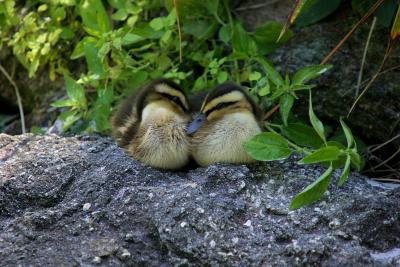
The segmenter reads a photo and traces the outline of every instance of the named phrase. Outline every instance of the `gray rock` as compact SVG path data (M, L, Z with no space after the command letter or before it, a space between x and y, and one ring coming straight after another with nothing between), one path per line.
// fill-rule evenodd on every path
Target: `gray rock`
M143 165L131 159L108 138L83 136L79 137L35 136L31 135L11 136L2 134L0 140L0 266L155 266L389 266L399 265L400 257L398 251L400 240L400 188L386 189L368 184L365 178L355 173L351 174L347 183L339 189L332 185L321 201L313 205L293 211L288 210L289 201L324 170L319 165L303 166L296 164L297 158L293 156L290 160L247 166L235 166L218 164L182 172L163 172ZM337 172L334 176L336 180L341 173Z

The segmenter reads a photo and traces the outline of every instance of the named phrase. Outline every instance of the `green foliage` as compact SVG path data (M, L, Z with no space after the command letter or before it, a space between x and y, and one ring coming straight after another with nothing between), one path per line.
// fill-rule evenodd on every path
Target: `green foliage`
M306 0L304 6L301 11L296 20L296 24L301 27L303 27L317 22L331 14L339 7L340 3L345 1L337 0L326 1L324 0ZM382 25L386 27L390 26L394 16L396 8L398 5L398 0L385 0L382 5L378 8L374 14L378 18L378 22ZM363 15L378 1L376 0L352 0L351 3L353 10Z
M320 199L328 188L333 170L340 168L344 168L338 182L338 186L341 186L346 180L349 174L351 164L355 169L359 170L361 165L361 158L358 153L356 144L353 136L350 130L343 120L340 121L345 138L347 143L347 147L340 143L331 140L327 141L327 132L323 124L314 113L312 102L311 91L312 86L305 84L310 80L317 77L329 69L332 66L309 66L301 69L296 72L291 81L288 75L284 79L267 61L258 59L265 70L270 83L274 86L271 92L271 99L280 98L280 113L282 124L267 123L266 127L270 132L260 134L243 144L245 149L254 159L265 161L285 159L295 152L306 155L297 163L302 164L312 164L317 163L328 164L329 168L314 182L308 186L291 201L290 208L295 209L312 203ZM291 109L298 90L309 90L309 118L311 127L302 123L295 123L289 122ZM277 128L280 132L279 134L274 128ZM264 96L261 98L268 98L268 96Z

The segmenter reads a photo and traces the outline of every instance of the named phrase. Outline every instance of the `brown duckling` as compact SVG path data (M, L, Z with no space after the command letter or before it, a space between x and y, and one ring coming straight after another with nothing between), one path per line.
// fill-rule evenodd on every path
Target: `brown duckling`
M191 154L194 159L199 165L204 166L217 162L224 163L244 164L256 161L246 153L243 147L243 142L248 140L255 135L261 132L261 128L259 124L260 118L259 112L255 104L240 86L231 83L227 83L218 86L208 93L204 100L199 113L188 126L187 133L190 137L191 149Z
M112 131L112 135L116 140L119 146L123 147L133 158L147 165L157 168L175 170L182 168L188 163L190 157L188 140L185 130L190 118L188 114L189 107L187 99L182 89L175 83L166 79L159 79L154 81L128 97L117 109L111 119Z

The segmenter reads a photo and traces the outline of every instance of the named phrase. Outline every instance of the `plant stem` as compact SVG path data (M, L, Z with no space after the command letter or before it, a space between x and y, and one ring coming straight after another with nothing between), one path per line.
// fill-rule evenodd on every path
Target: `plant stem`
M229 6L227 0L223 0L224 7L226 11L228 18L230 27L232 32L233 32L234 29L234 25L233 20ZM239 64L237 60L235 58L234 63L234 72L235 78L237 83L240 83L239 68Z
M367 39L364 50L361 64L356 88L356 92L355 97L358 97L361 83L362 81L363 72L365 63L366 57L370 42L371 36L372 38L372 33L375 27L377 19L376 16L374 16L369 33Z
M4 69L2 65L0 65L0 69L1 71L12 85L14 88L16 94L17 100L17 102L19 109L21 121L21 125L22 133L24 134L26 133L25 122L24 113L21 99L18 87L17 86L6 70Z

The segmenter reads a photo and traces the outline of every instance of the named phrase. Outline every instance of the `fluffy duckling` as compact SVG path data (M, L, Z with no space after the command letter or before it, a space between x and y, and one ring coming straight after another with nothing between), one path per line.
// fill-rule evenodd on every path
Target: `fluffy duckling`
M137 92L128 97L119 107L111 119L112 130L112 134L119 146L123 147L133 158L147 165L157 168L175 170L182 168L188 163L190 155L188 139L185 132L186 126L190 119L188 113L189 107L187 99L183 91L178 85L171 81L166 79L159 79L152 82Z
M194 159L199 165L204 166L214 163L231 163L240 164L255 162L245 151L242 143L262 131L258 122L260 119L258 110L255 104L245 92L242 88L234 84L227 83L218 86L208 93L204 100L199 113L189 125L187 129L187 133L191 138L191 154Z

